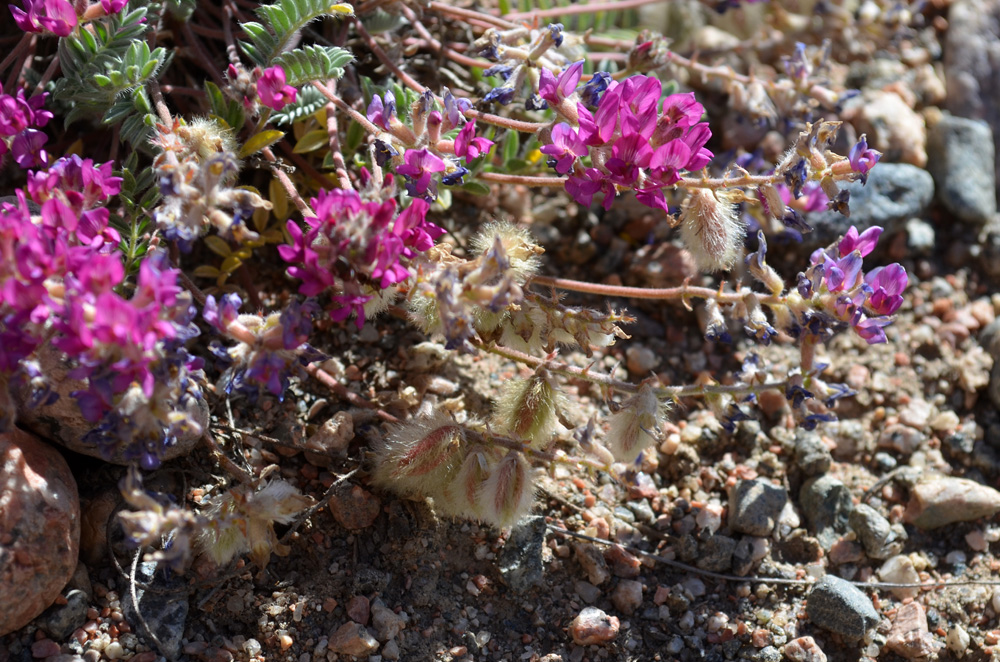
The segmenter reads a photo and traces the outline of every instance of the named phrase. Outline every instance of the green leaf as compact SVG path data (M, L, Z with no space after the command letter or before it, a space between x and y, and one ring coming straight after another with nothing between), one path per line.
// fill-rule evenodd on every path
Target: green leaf
M245 158L275 143L283 138L286 133L276 130L267 130L259 133L250 138L243 146L240 150L239 155L240 158Z
M273 59L273 64L281 66L285 73L287 84L297 87L312 81L325 81L331 79L340 78L343 74L343 67L352 61L353 57L349 51L336 47L331 47L316 45L312 45L282 53Z
M229 244L221 238L215 235L207 235L203 240L206 246L213 252L221 257L225 258L231 255L232 250Z
M319 149L328 145L329 139L329 135L325 129L316 129L306 133L298 140L293 149L293 153L307 153Z
M509 0L499 0L498 4L500 13L501 16L505 15L511 12L511 9Z
M505 137L502 156L504 165L517 158L519 152L520 140L518 132L508 129Z
M202 266L195 267L192 272L195 277L210 278L214 279L219 277L221 273L218 268L208 265L200 265Z
M332 0L279 0L273 4L258 6L256 13L266 27L258 23L245 23L240 25L252 43L241 42L241 48L257 64L263 67L270 66L277 57L284 52L293 37L310 22L324 15L343 15L338 12L331 12Z
M295 102L287 105L281 110L272 114L272 121L279 126L287 125L313 114L328 103L325 96L313 86L305 86L299 91Z
M490 194L490 187L481 182L473 180L465 183L460 188L463 190L473 194L482 196Z

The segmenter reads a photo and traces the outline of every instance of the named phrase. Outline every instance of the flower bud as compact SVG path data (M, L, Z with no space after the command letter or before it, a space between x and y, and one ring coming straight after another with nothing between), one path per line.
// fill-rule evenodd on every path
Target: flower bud
M760 199L766 210L773 218L780 219L784 217L785 204L778 190L773 185L766 185L759 188Z
M509 526L517 522L532 506L534 489L530 466L522 454L512 450L499 462L483 485L481 498L483 510L482 515L484 520L499 527Z
M665 407L657 398L652 385L648 381L641 384L636 395L624 402L618 412L612 415L608 435L608 445L616 460L628 463L634 461L643 450L657 441L659 430Z
M685 245L691 253L700 269L707 271L728 270L733 264L736 258L744 236L745 228L738 218L736 206L719 199L719 194L709 189L698 189L693 191L683 203L680 217L681 225L681 237Z
M549 444L556 427L558 411L564 407L563 397L549 372L543 368L527 379L507 382L496 404L494 416L494 424L501 433L529 442L531 446L537 449L543 448Z
M527 279L536 273L540 265L539 256L544 250L533 239L528 231L517 227L507 222L495 222L487 224L473 239L471 243L474 253L478 256L482 256L489 252L494 246L495 239L498 238L509 263L506 269L512 274L519 285L525 283Z

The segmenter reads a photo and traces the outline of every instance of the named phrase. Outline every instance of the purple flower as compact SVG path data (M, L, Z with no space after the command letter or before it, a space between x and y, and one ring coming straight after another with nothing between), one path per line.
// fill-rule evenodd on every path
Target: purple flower
M263 71L257 82L257 90L261 103L275 110L280 110L287 104L295 101L298 91L293 87L286 84L286 74L280 66L273 66Z
M852 148L849 153L848 159L852 169L855 172L860 173L862 183L865 183L867 179L867 174L878 162L882 154L875 150L869 148L866 139L866 135L862 134L861 138Z
M447 88L443 99L445 112L452 127L459 125L460 116L470 109L472 105L468 99L464 98L456 98L452 93ZM394 105L394 99L391 103ZM371 105L368 110L371 111Z
M48 160L48 154L43 148L47 141L46 134L35 129L26 129L15 137L11 144L11 152L15 161L20 167L25 169L38 166L44 166Z
M865 283L873 289L872 293L869 298L869 307L878 315L891 315L897 311L901 305L903 300L902 294L908 283L908 277L905 269L896 262L887 266L874 269L865 276Z
M616 193L614 186L608 178L596 168L587 168L584 176L572 176L567 179L565 186L567 192L579 203L589 207L593 200L594 195L600 192L604 193L603 205L606 210L610 208L614 200Z
M562 71L557 79L547 68L542 67L539 80L539 95L551 104L556 105L563 99L573 94L581 78L584 61L582 60L571 65Z
M413 197L421 197L432 202L436 197L436 184L432 179L432 174L446 170L446 164L442 159L424 148L419 150L407 150L404 156L404 164L396 168L396 172L409 180L406 185L407 192Z
M853 326L856 333L866 341L869 345L885 343L887 339L883 329L893 321L887 317L877 317L871 318L863 317L860 321Z
M857 284L858 277L861 272L862 258L859 252L855 251L835 261L827 256L825 264L825 280L828 291L833 292L849 291Z
M541 147L540 151L550 157L547 162L549 166L554 168L558 174L565 174L571 171L576 158L586 156L588 151L577 130L573 129L568 123L560 122L551 130L551 137L552 143Z
M454 144L455 154L460 157L464 157L467 162L471 161L489 152L494 142L483 137L475 137L475 122L471 121L466 123L455 139Z
M232 322L236 320L239 314L239 309L242 304L241 298L236 293L230 293L222 296L221 300L217 302L214 296L209 295L206 300L203 311L203 316L206 322L221 333L226 333L226 329Z
M859 251L862 257L866 256L871 253L884 229L878 226L873 226L859 234L857 228L852 225L838 244L838 250L841 256L846 255L856 250Z

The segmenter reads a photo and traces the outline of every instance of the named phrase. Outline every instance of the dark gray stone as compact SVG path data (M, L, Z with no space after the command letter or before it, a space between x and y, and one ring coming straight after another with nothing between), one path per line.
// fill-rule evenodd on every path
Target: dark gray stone
M849 490L841 481L829 476L819 476L806 481L800 491L800 505L808 523L825 550L829 551L831 547L847 529L849 516L853 506Z
M820 627L853 640L860 640L879 623L880 617L868 596L849 582L829 574L814 585L807 598L806 606L809 620Z
M134 632L150 647L158 648L160 653L169 660L177 659L180 655L186 619L189 609L187 584L174 574L167 578L164 573L156 571L156 562L143 562L138 565L136 576L137 582L150 586L153 590L148 591L140 586L136 586L137 605L133 602L130 591L126 589L122 601L123 612L128 622L134 624ZM147 636L145 628L141 624L136 610L138 604L138 609L153 635L159 640L159 646Z
M1000 0L958 0L951 4L948 14L949 29L946 34L944 49L945 78L947 91L945 106L955 116L983 120L992 128L994 141L1000 136ZM1000 155L995 141L993 154ZM1000 186L999 179L994 186Z
M700 555L696 565L700 568L711 572L726 572L731 568L733 555L737 545L737 541L730 537L716 534L700 546Z
M768 536L774 528L787 501L787 492L783 487L775 486L764 480L757 479L753 480L741 480L731 489L729 503L729 526L733 531L755 536Z
M87 594L81 590L71 590L66 595L66 604L52 606L37 619L36 624L55 641L61 641L67 639L75 630L86 622L86 613L89 606L89 600Z
M855 506L849 517L849 525L855 532L870 558L880 560L885 559L900 553L903 541L906 537L904 530L902 537L898 536L899 531L893 529L888 520L879 513L875 508L863 503Z
M832 462L831 452L818 433L810 431L800 430L795 436L795 457L796 463L807 476L813 476L825 473L829 468Z
M546 529L545 518L540 516L526 517L513 529L498 558L498 566L504 581L514 592L519 593L526 591L541 581L543 574L542 552Z
M984 122L945 114L941 119L930 127L928 138L928 160L927 167L934 179L937 199L954 217L962 221L981 226L996 214L997 206L995 189L996 173L993 133L989 125Z
M890 234L904 229L910 218L921 216L931 203L934 193L934 181L930 173L913 165L896 163L879 163L871 171L865 186L859 181L842 186L850 192L850 218L829 210L810 214L806 220L813 226L813 231L804 236L803 243L809 246L825 246L840 238L853 224L860 232L874 225L881 226Z

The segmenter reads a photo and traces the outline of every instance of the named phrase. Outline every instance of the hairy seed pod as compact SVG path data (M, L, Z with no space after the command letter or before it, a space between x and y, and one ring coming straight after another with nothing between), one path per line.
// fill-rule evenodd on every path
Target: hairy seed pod
M510 381L504 384L502 392L495 405L494 424L499 432L529 442L533 448L540 449L548 445L555 430L558 411L564 407L564 399L555 381L549 372L543 368L527 379Z
M378 452L378 461L373 476L375 483L392 489L399 493L425 495L431 494L457 470L463 458L462 447L464 440L464 429L445 414L436 414L431 417L416 419L399 426L390 432Z
M624 402L618 412L612 415L608 435L609 447L616 460L624 462L633 462L643 450L657 441L660 433L660 425L665 409L656 396L653 386L648 382L643 382L635 395Z
M709 189L698 189L693 191L683 203L680 217L681 223L681 237L685 245L691 253L700 269L707 271L728 270L736 260L745 232L744 226L737 216L735 206L720 199L717 193Z
M532 472L530 465L521 453L511 450L496 466L484 484L481 494L482 514L484 520L499 527L514 525L530 508L533 502L534 488Z

